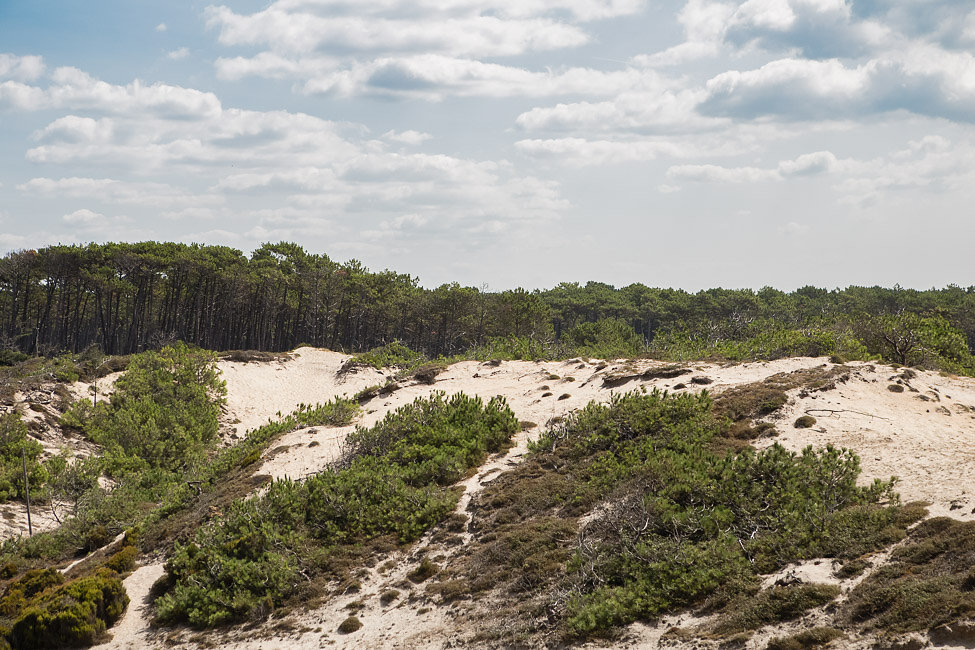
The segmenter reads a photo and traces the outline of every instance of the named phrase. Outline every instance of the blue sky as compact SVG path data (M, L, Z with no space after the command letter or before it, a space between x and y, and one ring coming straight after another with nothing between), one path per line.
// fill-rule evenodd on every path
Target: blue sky
M52 244L151 239L224 244L249 252L265 241L294 240L310 251L416 275L427 287L450 281L489 288L546 287L568 280L698 288L869 284L920 287L974 284L975 200L975 10L967 3L933 0L886 2L851 0L294 0L234 2L7 0L0 2L0 251Z

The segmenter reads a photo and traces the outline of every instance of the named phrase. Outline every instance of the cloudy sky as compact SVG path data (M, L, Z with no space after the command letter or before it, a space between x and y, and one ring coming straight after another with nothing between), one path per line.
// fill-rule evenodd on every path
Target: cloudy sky
M51 244L155 239L224 244L249 252L265 241L296 241L313 252L415 275L428 287L451 281L494 289L594 280L687 288L873 284L919 287L975 284L975 6L955 0L230 0L172 2L163 0L3 0L0 4L0 252Z

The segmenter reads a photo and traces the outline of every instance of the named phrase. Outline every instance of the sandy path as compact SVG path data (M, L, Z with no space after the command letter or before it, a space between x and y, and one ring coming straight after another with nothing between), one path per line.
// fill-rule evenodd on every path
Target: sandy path
M146 610L148 606L147 599L152 586L164 573L164 563L156 562L138 568L122 582L131 601L130 602L121 620L109 631L113 637L110 642L94 647L116 650L136 650L151 646L149 620Z

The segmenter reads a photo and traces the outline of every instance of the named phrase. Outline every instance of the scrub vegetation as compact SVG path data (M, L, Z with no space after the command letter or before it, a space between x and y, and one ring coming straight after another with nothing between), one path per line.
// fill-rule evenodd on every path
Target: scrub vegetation
M256 488L248 468L278 435L303 426L349 424L359 411L352 401L338 399L316 407L301 405L294 414L254 431L239 445L217 449L218 415L226 388L216 372L214 354L178 344L134 356L108 400L75 402L63 413L61 425L100 445L102 455L72 459L63 454L38 464L36 450L24 435L24 424L15 413L0 417L0 434L11 443L0 455L0 478L11 476L8 498L19 498L17 475L23 469L19 447L27 444L32 495L45 507L54 499L64 517L63 525L51 532L4 540L0 547L0 639L16 648L92 645L122 615L128 600L119 577L131 570L140 551L168 546L210 518L209 507L231 504ZM70 580L48 567L92 554ZM127 530L119 543L112 540Z
M177 544L166 566L171 587L156 602L159 621L168 623L184 621L199 627L264 616L293 596L307 599L317 577L341 578L336 557L346 564L351 556L368 555L370 544L385 546L410 543L454 512L460 494L450 486L483 461L487 454L504 450L521 425L501 397L486 403L459 393L447 398L440 392L394 411L370 429L360 428L348 437L342 457L333 468L301 482L276 480L263 496L234 502L226 514L214 519L186 544Z
M628 623L691 607L724 613L715 632L732 634L791 619L838 596L835 587L816 584L759 591L759 574L773 572L795 561L822 557L852 560L904 538L908 526L924 514L923 507L899 505L891 480L858 487L859 459L850 451L830 447L791 452L776 444L759 452L750 447L730 451L724 440L731 428L728 418L715 416L716 405L707 394L635 392L615 396L609 404L590 404L543 434L524 463L491 483L472 503L474 540L459 562L441 572L442 584L450 586L451 594L517 593L495 630L500 640L513 643L540 635L563 642L609 633Z

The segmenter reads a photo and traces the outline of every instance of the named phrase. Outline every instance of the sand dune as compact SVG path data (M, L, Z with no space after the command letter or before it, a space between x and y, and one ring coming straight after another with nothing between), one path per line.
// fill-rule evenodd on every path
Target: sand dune
M778 442L793 450L829 444L855 449L861 457L864 481L898 475L902 499L931 501L931 512L966 520L975 519L975 380L857 362L844 367L849 377L827 392L791 391L788 404L772 417L780 436L758 442L759 446ZM408 380L397 392L369 400L358 424L370 426L394 409L435 391L462 392L487 399L502 394L519 419L537 424L519 434L507 455L493 459L463 484L466 491L459 508L463 511L472 494L507 468L519 462L531 437L538 435L546 423L594 400L607 401L613 392L636 389L695 390L701 387L688 383L690 376L708 377L712 394L774 375L830 364L826 359L798 358L733 365L695 362L681 378L636 378L647 369L664 365L653 361L504 362L497 365L466 361L449 366L432 385ZM277 623L223 633L208 642L231 648L288 648L441 647L462 642L476 622L435 606L424 611L403 599L382 606L378 596L402 580L417 558L408 550L391 554L385 572L370 568L358 593L336 599L321 608L291 616L286 628ZM342 395L351 396L367 386L384 383L393 373L367 368L340 374L348 355L302 347L286 358L270 362L219 362L229 390L222 429L229 441L301 404L323 402ZM255 472L297 479L322 470L340 454L342 440L355 427L312 427L285 434L270 448ZM106 648L163 647L167 643L149 627L141 604L151 582L162 573L161 563L155 562L140 568L125 581L134 601L122 621L111 631L114 637ZM659 626L633 625L628 637L632 647L655 647L665 627L686 617L669 617ZM356 613L365 626L353 635L340 635L335 628L347 615L349 602L361 600L365 605ZM793 428L796 418L809 414L817 419L812 428ZM193 646L193 632L177 631L174 639ZM635 377L621 384L605 381L608 377L623 374ZM747 647L761 647L768 634L754 636ZM825 569L817 564L793 570L822 573ZM846 647L860 647L854 640Z

